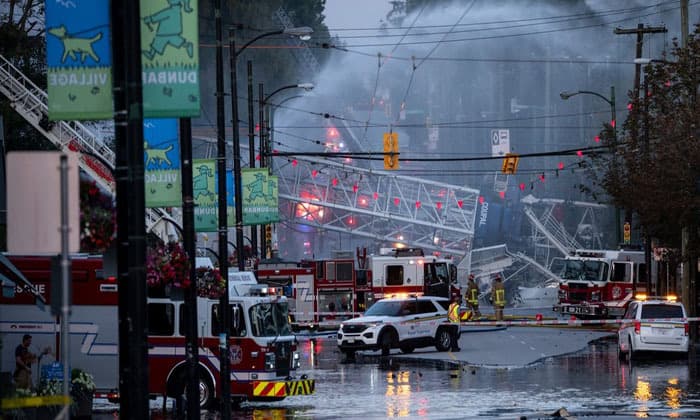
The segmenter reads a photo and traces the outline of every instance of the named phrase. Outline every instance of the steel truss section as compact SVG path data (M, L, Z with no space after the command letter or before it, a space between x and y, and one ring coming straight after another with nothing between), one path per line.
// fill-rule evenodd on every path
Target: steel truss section
M290 203L286 210L281 204L281 210L288 221L383 241L399 242L407 245L461 257L469 255L475 230L476 211L478 203L479 190L406 176L394 175L389 172L355 167L329 160L309 157L294 159L274 158L275 171L279 176L279 198Z
M4 56L0 55L0 92L9 99L11 107L61 151L71 151L79 153L80 168L92 178L105 190L114 195L114 179L113 174L115 155L108 145L99 140L88 128L78 121L58 121L52 122L48 120L48 95L7 60ZM146 226L148 231L152 231L167 242L171 230L167 226L159 225L161 221L170 220L176 223L169 214L160 209L146 209Z

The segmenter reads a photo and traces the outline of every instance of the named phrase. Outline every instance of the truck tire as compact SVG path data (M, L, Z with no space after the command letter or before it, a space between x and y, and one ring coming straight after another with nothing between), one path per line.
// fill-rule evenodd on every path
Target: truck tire
M390 354L390 350L394 347L395 344L398 339L396 332L392 329L386 329L381 332L379 337L378 344L381 351L381 356L387 356Z
M199 402L200 408L206 409L212 407L214 404L216 397L214 386L211 380L200 367L198 384L199 390ZM176 374L172 376L167 387L169 391L168 396L176 398L179 396L186 396L187 378L186 372L184 368L181 368Z
M435 338L435 346L438 351L443 352L450 350L452 347L452 335L448 328L442 327L437 330Z

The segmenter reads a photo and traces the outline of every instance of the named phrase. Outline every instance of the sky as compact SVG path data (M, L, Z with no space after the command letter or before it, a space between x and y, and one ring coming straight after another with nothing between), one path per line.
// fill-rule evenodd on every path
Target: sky
M334 29L343 28L378 27L380 20L385 19L386 15L392 8L388 0L326 0L325 22L332 34Z

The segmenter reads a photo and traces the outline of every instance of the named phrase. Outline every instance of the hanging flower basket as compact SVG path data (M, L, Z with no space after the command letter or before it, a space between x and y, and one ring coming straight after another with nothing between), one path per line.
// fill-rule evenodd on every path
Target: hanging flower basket
M180 289L189 287L191 283L190 278L190 269L189 258L180 244L176 242L171 242L167 244L159 244L153 247L148 247L146 262L147 273L146 277L148 286L152 288L176 289Z
M101 191L95 181L81 179L80 184L80 248L82 252L95 253L100 253L107 249L115 238L116 234L116 214L114 204L111 196Z
M214 299L217 299L224 295L226 286L225 281L219 270L215 268L209 268L201 267L196 269L197 281L197 290L198 296Z

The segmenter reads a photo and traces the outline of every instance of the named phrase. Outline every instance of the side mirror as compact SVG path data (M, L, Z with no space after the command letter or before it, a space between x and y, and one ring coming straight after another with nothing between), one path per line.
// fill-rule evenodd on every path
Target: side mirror
M230 334L236 336L239 334L237 334L240 328L240 324L239 313L240 309L238 305L233 305L231 308L231 327L234 332L236 332L236 334Z

